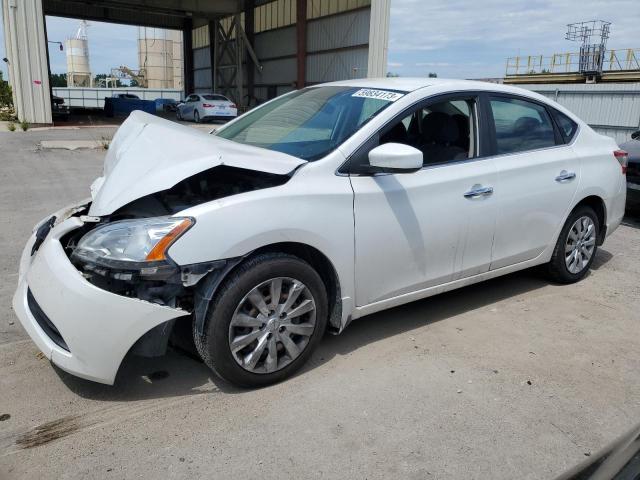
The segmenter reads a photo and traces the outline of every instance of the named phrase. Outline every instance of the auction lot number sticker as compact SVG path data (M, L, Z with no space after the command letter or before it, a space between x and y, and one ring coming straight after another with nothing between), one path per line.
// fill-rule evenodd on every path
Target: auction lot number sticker
M352 97L356 97L376 99L394 102L399 99L404 95L400 93L390 91L374 89L361 89L353 93Z

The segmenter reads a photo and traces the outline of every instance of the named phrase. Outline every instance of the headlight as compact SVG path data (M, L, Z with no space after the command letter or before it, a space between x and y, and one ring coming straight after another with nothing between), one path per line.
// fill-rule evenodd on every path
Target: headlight
M73 253L72 258L108 266L124 266L136 263L158 262L166 260L166 252L170 245L193 225L194 221L189 218L157 217L153 218L117 221L96 228L82 237Z

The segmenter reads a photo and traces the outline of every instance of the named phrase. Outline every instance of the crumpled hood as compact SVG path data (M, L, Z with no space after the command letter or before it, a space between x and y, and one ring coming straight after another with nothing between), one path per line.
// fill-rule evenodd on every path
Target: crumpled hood
M139 111L134 111L116 132L105 159L104 174L91 185L92 204L88 214L92 216L109 215L119 208L141 197L170 188L182 180L213 167L224 165L276 174L287 174L306 161L283 153L237 143Z

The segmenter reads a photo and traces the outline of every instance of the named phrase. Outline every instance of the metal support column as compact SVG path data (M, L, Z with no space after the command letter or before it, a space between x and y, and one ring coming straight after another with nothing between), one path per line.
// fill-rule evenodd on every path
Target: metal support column
M184 70L184 82L185 96L193 92L194 88L194 70L193 68L194 64L193 57L192 36L193 26L192 19L188 18L184 20L183 33L183 54L184 60L183 64Z
M306 84L306 67L307 45L307 0L297 0L296 9L297 14L296 25L297 49L297 76L296 87L299 89L304 88Z
M254 24L255 0L245 0L245 21L244 30L249 49L254 43L255 38L254 31ZM255 91L254 87L255 81L255 73L254 66L247 61L246 68L247 78L246 82L247 90L247 106L251 106L255 99Z

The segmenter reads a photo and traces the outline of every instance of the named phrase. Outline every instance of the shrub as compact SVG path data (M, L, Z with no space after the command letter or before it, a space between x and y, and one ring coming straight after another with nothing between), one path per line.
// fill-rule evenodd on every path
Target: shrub
M20 123L20 128L24 131L26 132L29 129L30 125L26 120L22 120Z
M16 125L12 122L11 122L7 124L7 126L8 130L12 132L16 130Z

